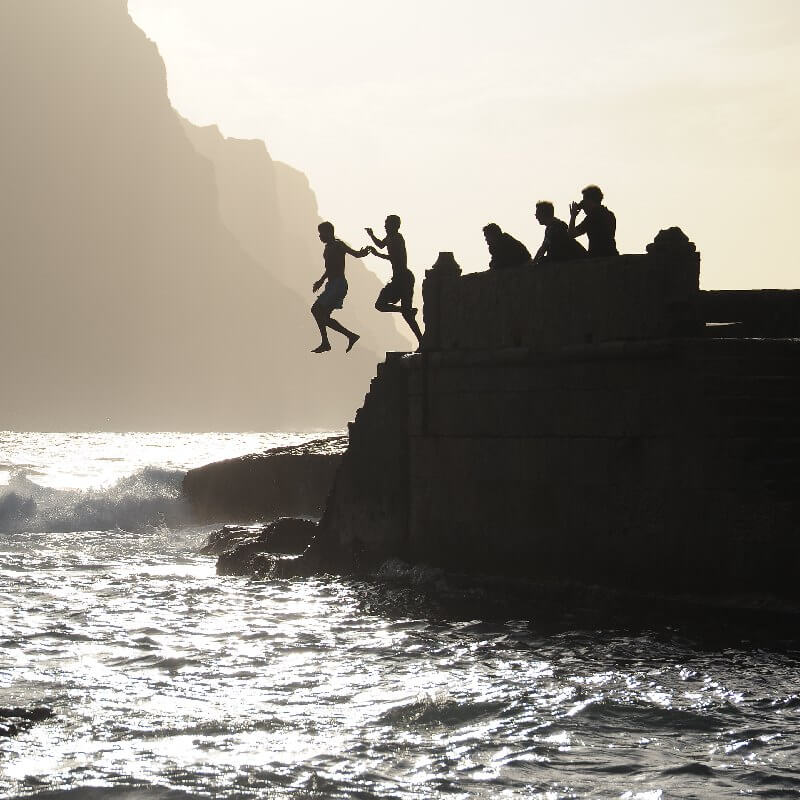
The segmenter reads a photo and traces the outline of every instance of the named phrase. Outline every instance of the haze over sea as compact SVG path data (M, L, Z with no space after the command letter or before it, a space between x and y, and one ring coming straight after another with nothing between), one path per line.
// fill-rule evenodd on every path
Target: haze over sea
M312 434L0 434L0 706L47 705L56 716L11 739L0 739L0 797L229 798L632 798L797 797L800 793L800 689L796 630L710 634L708 628L656 623L624 628L612 618L590 627L571 615L505 619L492 614L485 584L473 583L468 614L442 611L435 598L453 595L454 578L428 569L388 565L372 581L328 577L257 582L215 575L214 559L196 553L211 528L192 526L179 495L185 469L215 460L314 438Z

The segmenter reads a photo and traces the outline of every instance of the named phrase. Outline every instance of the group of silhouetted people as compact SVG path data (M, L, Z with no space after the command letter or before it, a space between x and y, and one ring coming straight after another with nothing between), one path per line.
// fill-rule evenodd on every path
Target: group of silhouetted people
M598 186L590 185L582 190L582 201L570 203L570 224L556 217L553 204L547 200L536 203L535 218L545 229L544 240L533 258L526 246L509 234L502 231L496 223L490 223L483 229L490 255L489 268L495 270L521 267L551 262L559 262L591 257L601 257L618 255L615 239L616 227L616 217L603 203L603 192ZM588 240L588 250L576 238L585 235ZM576 225L579 213L584 213L583 219Z
M342 308L348 288L345 272L345 254L360 258L371 254L390 261L392 269L392 278L379 294L374 307L381 312L400 313L421 346L422 334L416 319L417 309L413 307L414 275L408 268L405 241L400 231L401 219L396 215L388 215L385 221L385 238L379 239L370 227L365 229L374 244L357 251L335 237L334 227L329 221L318 225L319 237L325 246L323 253L325 272L314 284L313 291L317 292L324 283L325 287L310 309L321 333L321 343L311 352L322 353L331 350L327 329L337 331L347 338L346 353L351 350L360 337L332 318L333 310ZM582 190L582 201L570 203L570 220L568 224L556 217L553 204L547 200L536 203L535 218L545 229L543 241L533 258L525 245L501 229L496 223L490 223L482 229L491 255L489 269L498 270L588 258L618 255L615 239L616 217L603 203L603 193L597 185L590 185ZM586 235L588 242L587 249L576 238ZM582 212L584 216L579 224L576 219Z

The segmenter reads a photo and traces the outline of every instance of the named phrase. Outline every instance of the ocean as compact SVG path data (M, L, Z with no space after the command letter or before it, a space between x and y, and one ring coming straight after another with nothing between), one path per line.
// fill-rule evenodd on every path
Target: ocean
M660 619L631 626L612 617L588 625L578 616L484 614L471 602L468 615L443 610L434 600L453 589L448 574L394 563L370 580L335 577L257 581L215 575L215 560L197 552L213 526L193 526L179 494L184 471L207 462L316 438L316 434L70 434L0 433L0 706L48 706L55 716L0 742L0 798L124 798L618 798L622 800L800 796L800 647L796 630L727 630L724 634Z

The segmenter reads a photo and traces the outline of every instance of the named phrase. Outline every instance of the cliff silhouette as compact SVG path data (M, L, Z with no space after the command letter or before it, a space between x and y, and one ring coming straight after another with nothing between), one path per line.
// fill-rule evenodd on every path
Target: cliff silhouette
M0 7L0 64L5 78L1 92L5 123L0 132L2 285L0 296L0 345L4 390L0 406L0 429L246 429L339 427L352 415L378 359L376 352L404 341L377 313L354 352L320 360L308 354L317 334L307 308L312 300L308 275L321 274L321 245L316 238L317 205L303 175L271 160L261 143L227 141L182 121L168 101L165 67L156 47L130 19L125 0L40 0L6 0ZM350 263L352 291L343 318L377 285L377 278ZM240 173L253 169L249 184L239 181L234 167L241 154Z
M197 126L186 120L182 120L187 134L195 149L210 160L214 168L222 220L248 253L276 279L305 298L309 297L309 288L322 272L317 226L321 221L315 196L305 175L291 166L272 159L263 141L224 137L217 126ZM348 326L358 331L368 331L371 338L389 350L415 349L416 345L398 331L395 318L375 314L374 302L384 283L362 261L351 259L348 264L347 275L350 286L343 315L348 321ZM368 242L363 231L354 231L358 235ZM360 239L350 243L357 248L362 243Z

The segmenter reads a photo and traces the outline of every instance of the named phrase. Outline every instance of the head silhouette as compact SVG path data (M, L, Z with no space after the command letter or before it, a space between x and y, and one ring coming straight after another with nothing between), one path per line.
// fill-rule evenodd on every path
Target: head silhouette
M495 223L488 223L483 229L483 231L486 242L490 244L498 240L502 234L501 228Z
M326 220L318 225L319 238L324 243L328 243L334 240L334 225Z
M552 203L548 201L540 201L536 203L535 212L535 217L541 225L546 225L554 219L554 207Z
M397 233L399 230L401 224L401 220L399 216L394 214L386 216L385 223L385 229L387 233Z
M593 208L602 204L603 196L602 190L597 185L589 185L582 190L583 202L584 208Z

